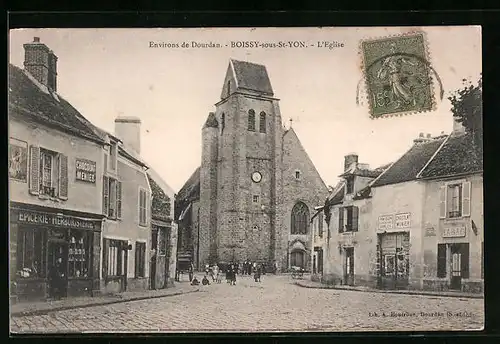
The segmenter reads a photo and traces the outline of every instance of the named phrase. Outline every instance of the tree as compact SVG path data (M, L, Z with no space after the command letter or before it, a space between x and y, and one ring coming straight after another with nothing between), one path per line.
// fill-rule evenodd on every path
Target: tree
M464 87L453 93L448 99L450 100L452 107L451 111L456 120L464 126L467 133L471 135L475 143L480 147L482 147L483 128L482 127L482 75L478 81L476 86L466 79L463 79Z

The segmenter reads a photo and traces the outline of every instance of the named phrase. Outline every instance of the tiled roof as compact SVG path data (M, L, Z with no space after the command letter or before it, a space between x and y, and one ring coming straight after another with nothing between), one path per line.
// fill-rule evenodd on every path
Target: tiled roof
M349 170L339 176L340 177L345 177L351 175L358 176L375 178L379 176L382 172L384 170L378 170L362 169L357 167L350 170Z
M417 175L431 158L444 141L446 137L439 137L423 143L415 144L398 160L375 180L371 186L376 187L387 185L400 183L416 179Z
M148 172L147 175L152 191L152 195L151 214L154 219L162 220L166 221L170 219L171 204L171 200L165 192L155 180Z
M89 121L82 116L72 105L57 94L53 95L45 92L35 83L34 78L28 76L26 72L13 65L9 64L9 78L8 82L9 92L9 106L28 115L35 117L39 120L58 127L63 130L71 132L95 141L102 142L103 138L98 135Z
M198 167L186 182L177 195L175 203L175 218L177 219L182 211L191 201L199 199L200 193L200 167Z
M237 83L238 87L251 90L268 94L273 96L273 92L268 74L265 66L253 63L242 61L235 60L231 60L234 70L235 76Z
M327 202L330 205L334 205L342 203L344 198L345 190L345 184L341 184L343 185L338 189L332 193L331 198L330 196Z
M449 176L460 174L478 172L483 171L483 154L482 147L479 147L473 143L472 135L465 135L456 136L451 135L442 147L423 171L420 175L421 178L429 178Z

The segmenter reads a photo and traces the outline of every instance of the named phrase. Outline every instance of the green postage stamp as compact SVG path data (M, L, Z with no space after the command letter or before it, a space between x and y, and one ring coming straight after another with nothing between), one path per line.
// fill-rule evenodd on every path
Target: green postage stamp
M429 62L424 33L420 32L378 39L361 41L361 50L363 61L363 71L366 83L366 90L372 118L377 118L432 110L434 102L433 88L431 74L431 68Z

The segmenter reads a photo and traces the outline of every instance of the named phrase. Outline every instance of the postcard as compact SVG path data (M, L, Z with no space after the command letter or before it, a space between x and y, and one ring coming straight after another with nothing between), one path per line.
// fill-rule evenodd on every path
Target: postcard
M74 29L13 29L9 36L9 217L10 333L99 333L254 332L475 331L484 329L484 243L481 27L475 26L410 27Z

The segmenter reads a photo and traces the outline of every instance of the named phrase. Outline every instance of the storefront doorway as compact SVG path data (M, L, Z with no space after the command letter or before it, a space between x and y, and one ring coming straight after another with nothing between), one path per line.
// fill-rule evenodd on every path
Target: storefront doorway
M64 240L53 239L48 242L48 253L47 255L48 259L47 263L48 269L49 298L61 298L67 296L67 291L68 281L67 270L68 266L67 262L68 254L68 243Z
M469 243L461 243L459 244L450 244L451 266L451 272L450 289L457 290L461 290L462 286L462 278L468 278L469 262L468 263L469 249Z
M405 289L409 284L409 233L403 232L405 233L391 233L380 235L380 248L381 268L380 275L381 287L384 289Z
M103 269L106 291L110 293L118 293L126 291L127 285L128 248L128 241L111 239L105 238L103 241L104 245L103 250Z
M344 284L347 285L353 286L354 284L354 247L345 247L344 250L345 261L344 266Z

